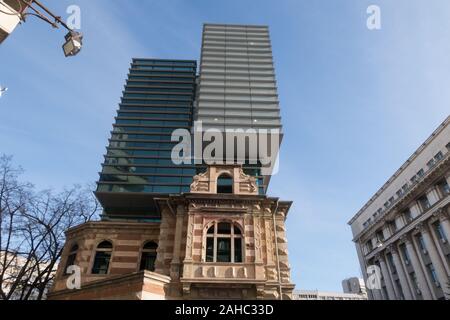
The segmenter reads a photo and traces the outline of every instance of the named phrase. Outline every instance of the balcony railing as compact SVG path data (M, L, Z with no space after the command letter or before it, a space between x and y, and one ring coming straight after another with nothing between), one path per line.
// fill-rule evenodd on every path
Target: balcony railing
M202 262L198 263L185 263L183 275L183 280L204 280L211 281L218 280L218 281L227 279L228 280L232 279L237 281L242 280L255 280L264 274L257 276L256 268L255 264L235 263L237 264L223 263L215 263Z

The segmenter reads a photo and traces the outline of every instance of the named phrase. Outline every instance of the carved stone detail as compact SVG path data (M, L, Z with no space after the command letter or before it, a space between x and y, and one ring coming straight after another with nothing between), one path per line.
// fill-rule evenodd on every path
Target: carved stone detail
M428 233L428 231L425 223L422 222L416 225L415 230L421 233Z
M221 175L225 174L229 176L233 179L233 194L258 194L258 189L256 181L256 178L245 174L241 165L214 165L208 167L207 171L194 176L190 189L191 193L217 193L217 180Z
M434 217L438 219L442 222L450 219L449 214L443 207L439 208L433 213L433 215Z

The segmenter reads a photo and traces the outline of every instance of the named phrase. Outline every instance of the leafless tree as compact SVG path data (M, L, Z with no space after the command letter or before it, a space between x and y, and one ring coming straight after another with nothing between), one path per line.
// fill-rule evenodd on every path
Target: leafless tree
M23 169L13 166L11 157L2 155L0 159L0 300L18 299L23 300L40 300L45 298L45 294L53 280L58 263L61 256L65 240L65 230L96 218L99 206L92 192L92 188L76 186L56 193L51 190L36 192L32 184L18 181Z

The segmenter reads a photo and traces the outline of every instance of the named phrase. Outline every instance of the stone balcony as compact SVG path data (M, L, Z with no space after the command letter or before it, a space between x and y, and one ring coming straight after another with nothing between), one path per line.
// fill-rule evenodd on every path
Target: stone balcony
M192 262L185 262L183 276L181 280L183 282L198 282L219 283L231 280L236 283L240 282L244 283L265 281L265 269L264 267L254 263L238 263L234 264L226 263Z

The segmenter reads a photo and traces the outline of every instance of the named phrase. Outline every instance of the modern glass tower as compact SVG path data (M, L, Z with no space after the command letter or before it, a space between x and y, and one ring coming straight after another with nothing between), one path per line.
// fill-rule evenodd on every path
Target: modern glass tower
M154 200L160 195L188 193L195 174L206 171L206 165L192 164L174 165L170 154L177 142L171 142L171 135L174 130L183 128L193 132L194 121L202 122L203 131L213 128L223 132L229 129L278 129L280 143L282 126L268 26L205 24L203 29L200 72L197 77L197 61L188 60L133 59L103 164L96 194L104 209L104 218L109 219L151 219L160 216ZM257 178L259 194L266 194L271 175L262 175L261 162L258 154L249 152L244 155L244 172Z
M268 27L264 26L205 24L203 31L203 39L199 83L198 103L195 114L197 120L202 120L204 129L217 128L224 130L231 128L239 129L252 128L282 129L271 46Z
M103 207L106 218L125 218L129 219L158 217L158 213L152 198L158 194L177 194L188 191L196 170L194 166L176 165L171 161L171 151L176 142L171 142L171 134L175 129L184 128L191 130L196 76L196 61L184 60L133 59L109 143L105 157L96 194Z
M202 48L198 92L194 117L196 121L202 121L203 131L213 128L224 132L230 129L255 129L278 130L279 134L278 138L281 143L282 129L279 104L269 31L267 26L210 24L205 24L203 30ZM267 174L264 178L260 177L261 193L265 193L271 176ZM246 158L260 159L257 154L252 154L248 152ZM256 171L260 165L254 165Z
M50 298L56 300L105 299L109 300L132 299L204 300L217 299L236 300L291 299L295 285L291 282L285 222L292 202L266 195L267 184L272 172L266 170L264 155L257 152L259 158L254 162L254 148L242 152L242 145L260 146L260 132L256 144L245 130L274 129L280 134L281 125L268 30L262 26L208 25L204 26L201 72L196 77L196 61L134 59L113 128L96 194L104 209L103 221L88 222L67 231L67 239ZM84 285L78 290L67 290L66 267L73 264L80 266ZM172 154L186 156L185 151L193 161L182 165L174 165ZM237 143L230 147L229 129L237 129L245 135L236 138ZM225 147L239 151L233 155L221 153L224 132L226 140ZM171 142L174 129L188 129L175 134L181 141ZM211 128L217 129L200 138L198 133ZM191 135L191 148L182 150L189 140L184 134ZM203 122L203 130L195 120Z

